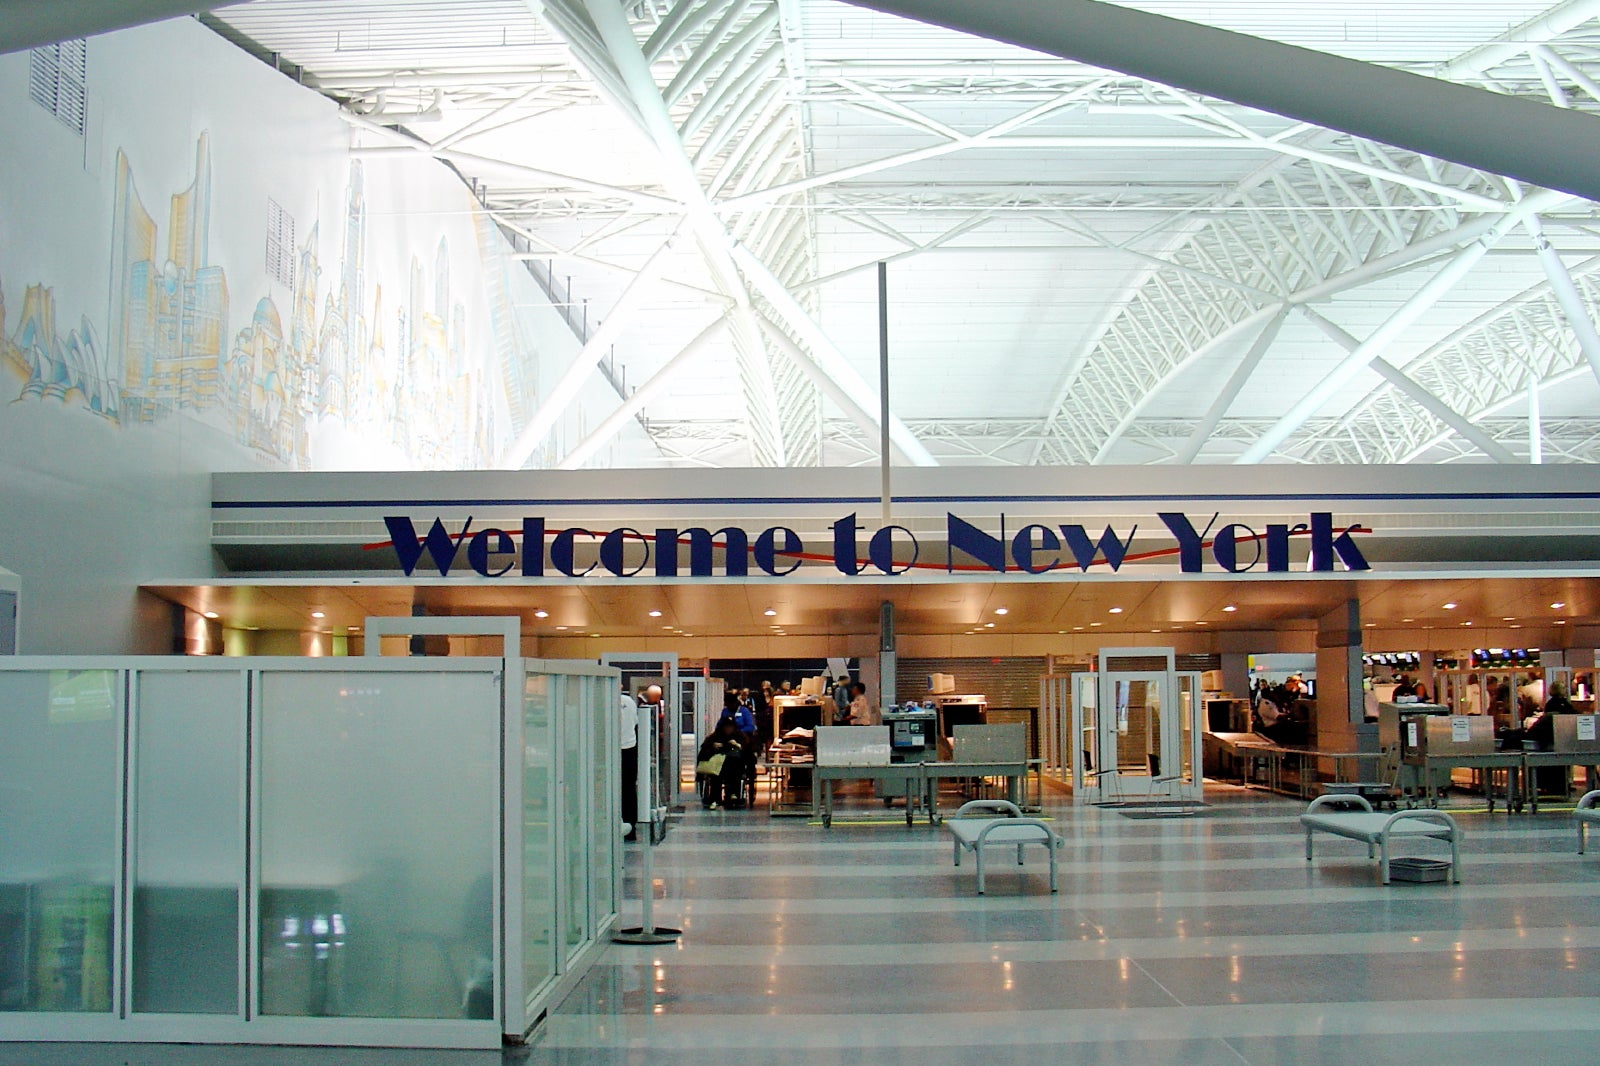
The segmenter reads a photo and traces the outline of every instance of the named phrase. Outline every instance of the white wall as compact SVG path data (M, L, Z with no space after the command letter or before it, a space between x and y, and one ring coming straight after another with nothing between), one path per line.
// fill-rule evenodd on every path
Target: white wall
M490 466L577 349L576 341L454 174L422 155L365 155L330 101L302 89L188 18L89 39L87 133L81 138L28 98L29 54L0 56L0 565L20 574L25 605L18 639L23 652L169 651L173 634L161 608L138 597L139 581L214 574L209 543L209 472L280 469L445 469ZM552 434L552 455L574 443L619 401L596 379ZM294 219L292 287L268 274L269 199ZM643 434L635 425L608 454L611 461L638 462Z

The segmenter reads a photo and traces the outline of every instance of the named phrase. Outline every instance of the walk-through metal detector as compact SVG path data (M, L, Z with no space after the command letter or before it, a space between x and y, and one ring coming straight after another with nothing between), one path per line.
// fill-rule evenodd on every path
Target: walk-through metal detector
M621 672L623 687L632 695L637 696L641 688L653 684L661 686L663 700L656 718L654 764L650 809L656 838L664 836L667 817L671 809L680 805L680 762L682 745L681 722L683 697L678 670L678 655L655 652L606 652L600 658L601 664L617 668Z
M1046 714L1046 771L1064 779L1068 765L1074 793L1092 801L1200 800L1202 788L1200 747L1201 679L1199 672L1178 672L1171 648L1112 648L1099 651L1096 671L1055 675L1043 678L1041 696Z

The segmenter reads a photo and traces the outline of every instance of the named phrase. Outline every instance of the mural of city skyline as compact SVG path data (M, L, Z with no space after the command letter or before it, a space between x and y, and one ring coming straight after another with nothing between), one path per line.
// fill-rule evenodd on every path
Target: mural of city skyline
M229 334L230 294L225 270L211 255L212 166L208 134L197 137L193 184L170 197L164 236L141 200L126 153L116 155L111 249L109 326L104 339L87 314L65 332L58 327L55 290L37 283L25 289L19 315L8 320L4 289L0 286L0 361L20 382L17 401L53 400L82 408L120 426L155 423L183 410L218 428L268 461L301 470L314 464L313 432L336 422L357 439L387 447L419 468L469 468L493 462L499 429L489 388L488 369L470 359L467 309L452 292L449 244L441 235L429 266L413 252L408 273L386 313L384 285L368 277L366 185L360 160L349 163L338 269L325 280L318 252L321 220L315 221L299 247L287 320L270 293L256 299L248 324ZM525 402L527 348L507 313L503 297L490 303L488 350L502 375L515 371L516 405ZM492 279L498 264L484 261Z

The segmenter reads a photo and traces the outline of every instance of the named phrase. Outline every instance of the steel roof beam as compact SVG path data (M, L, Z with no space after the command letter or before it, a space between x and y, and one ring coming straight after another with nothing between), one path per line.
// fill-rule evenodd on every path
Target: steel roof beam
M206 3L189 0L0 0L0 54L19 51L225 7L242 0L210 0Z
M682 367L702 354L727 326L726 317L720 316L663 365L610 415L561 459L555 468L566 470L579 469L598 452L665 387Z
M1266 324L1206 414L1174 457L1174 461L1180 464L1192 464L1203 446L1215 431L1277 337L1289 313L1290 307L1284 304Z
M1370 63L1092 0L848 0L853 4L1130 74L1537 185L1600 201L1600 121L1591 115Z

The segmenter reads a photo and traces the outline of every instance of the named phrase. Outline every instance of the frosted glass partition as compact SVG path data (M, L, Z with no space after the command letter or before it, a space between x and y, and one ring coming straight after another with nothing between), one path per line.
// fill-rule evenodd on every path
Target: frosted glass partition
M556 913L556 884L550 873L556 869L555 824L555 692L560 680L549 674L529 672L524 685L523 784L524 803L523 830L523 934L524 988L530 997L547 987L557 973L555 937Z
M133 691L134 764L131 921L131 1009L137 1013L240 1014L241 896L245 861L243 792L247 687L243 671L139 672Z
M113 922L120 864L120 738L123 696L119 673L106 669L8 670L0 674L0 1011L107 1013L113 1009L116 940Z
M615 670L591 664L495 659L15 659L0 663L0 1040L97 1040L491 1048L522 1037L591 965L615 916L619 879Z
M325 670L303 673L276 671L262 675L260 698L260 1011L265 1015L395 1018L493 1018L496 995L493 973L495 855L499 829L499 744L501 695L499 679L487 673L388 673Z
M588 917L587 862L591 834L594 829L588 779L584 772L591 758L590 723L585 697L585 678L562 678L561 688L563 693L561 727L563 805L567 815L562 821L562 867L566 902L563 940L567 958L573 957L590 938Z

